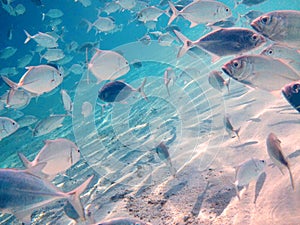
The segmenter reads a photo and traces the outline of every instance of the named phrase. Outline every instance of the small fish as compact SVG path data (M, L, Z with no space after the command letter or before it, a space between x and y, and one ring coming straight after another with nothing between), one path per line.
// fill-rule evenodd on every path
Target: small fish
M113 81L106 84L99 90L98 95L99 99L100 99L106 102L121 102L125 100L132 92L139 92L146 101L147 97L144 92L144 87L146 83L146 78L145 78L141 85L141 86L136 89L132 87L128 84L124 82L120 81Z
M199 39L195 41L191 41L181 33L175 30L174 32L179 39L183 44L183 45L179 51L177 57L183 56L188 50L192 48L197 47L207 52L213 56L213 61L219 60L217 59L223 56L240 54L251 50L256 48L266 42L265 38L261 35L249 29L245 28L237 28L221 28L217 30L211 32L205 35Z
M45 33L39 32L36 34L32 36L25 30L24 31L27 37L24 43L24 44L28 43L32 38L37 44L46 48L54 48L58 47L57 40L57 39L50 35Z
M285 44L291 47L300 48L300 41L299 37L300 29L300 11L292 10L277 10L279 11L274 11L264 14L252 21L251 25L255 30L271 40L277 42Z
M169 153L168 148L165 144L166 143L162 142L157 146L156 145L155 150L161 160L164 161L169 168L173 177L175 177L177 172L175 168L173 167Z
M169 0L169 5L173 13L169 20L168 25L169 25L179 16L181 16L187 20L191 22L190 28L197 26L199 24L212 23L228 18L232 15L232 13L229 7L228 7L224 4L220 2L211 0L203 0L199 1L194 1L189 4L179 11L176 8Z
M52 66L48 65L41 65L37 66L33 66L27 67L27 71L21 78L18 83L15 83L6 77L2 76L2 78L11 88L8 96L7 103L8 104L10 104L10 99L19 88L22 88L27 91L38 96L44 93L50 92L51 91L61 84L63 80L63 76L61 72L56 68Z
M12 40L13 36L13 25L11 25L11 26L7 33L7 38L8 40Z
M0 141L4 138L8 136L9 136L15 132L19 129L19 124L15 121L7 117L0 117Z
M46 16L53 19L59 18L63 16L64 14L61 10L57 9L49 9L47 13L42 13L42 20L44 20Z
M114 51L106 50L100 50L98 48L96 52L90 61L88 65L88 69L92 72L97 79L99 84L102 80L114 80L126 74L130 69L130 67L128 61L120 54Z
M32 95L26 91L24 90L16 90L16 91L12 97L10 98L9 103L10 104L7 104L8 94L9 96L9 91L5 93L0 97L0 101L1 101L5 103L7 108L18 109L24 108L29 104L32 97Z
M21 59L20 57L17 61L17 67L19 68L23 68L29 65L29 64L32 60L33 58L33 54L28 54L24 55Z
M300 114L300 81L297 81L287 84L283 87L281 91L286 100L289 102L292 107L294 107Z
M300 71L300 50L286 46L286 45L275 43L273 43L261 52L260 54L263 55L269 56L276 59L282 59L285 61L297 71Z
M18 153L19 158L20 158L24 165L27 169L34 167L39 164L46 163L45 167L39 172L39 176L41 171L44 176L43 177L50 181L53 180L56 175L64 172L78 162L80 158L80 151L76 145L71 141L67 139L60 138L53 140L48 140L44 141L45 144L31 163L22 153Z
M279 90L286 84L300 79L299 74L291 67L285 63L279 60L269 57L261 55L244 55L236 58L226 63L222 66L222 70L228 75L232 78L244 84L254 88L260 88L260 89L272 92L273 91Z
M14 55L17 51L17 49L13 47L9 46L1 50L0 51L0 59L7 59Z
M148 7L143 9L138 13L137 18L140 21L145 23L151 21L158 21L158 18L165 13L166 13L165 11L158 8L154 6L150 6Z
M14 12L15 10L16 15L23 15L26 11L26 9L24 5L22 4L17 4L15 8L14 7Z
M238 129L234 129L230 121L229 116L224 116L224 120L223 120L225 128L228 134L233 138L236 136L232 136L232 133L236 133L235 134L238 138L239 139L240 139L239 134L239 132L241 128L240 126Z
M61 90L60 94L61 92L61 94L64 107L64 108L68 114L71 114L73 109L73 104L71 99L67 92L65 90Z
M169 67L165 70L164 75L164 83L166 87L168 95L170 96L169 87L170 82L175 79L176 75L175 76L175 71L170 67Z
M131 10L135 7L137 3L136 0L118 0L117 3L125 10Z
M267 138L266 141L268 156L269 154L270 158L275 165L279 168L282 174L283 174L282 168L285 167L288 169L289 173L290 181L293 189L294 191L295 187L292 174L291 171L290 166L286 158L283 154L281 146L281 142L278 138L274 133L270 133Z
M79 74L83 74L84 70L84 66L79 64L74 64L69 68L69 72L79 75Z
M61 191L51 183L36 176L32 175L30 170L2 169L0 169L0 196L7 201L0 201L0 208L2 212L13 214L21 221L26 224L31 224L31 214L42 207L59 200L63 199L67 199L77 212L82 220L85 220L84 210L80 200L80 196L87 187L93 178L93 176L90 177L78 187L71 191L66 193ZM46 163L38 165L33 169L40 170Z
M226 86L229 94L229 89L230 79L227 80L229 81L225 81L223 77L222 78L222 73L223 72L214 70L210 72L208 78L209 84L214 88L221 92L222 92L222 89Z
M141 220L136 219L132 218L118 217L120 218L115 218L106 220L99 222L98 222L92 225L151 225L150 223L141 221Z
M33 131L33 136L36 137L41 136L47 134L56 129L60 127L62 127L62 123L65 118L68 115L52 115L38 122L36 126Z
M240 0L242 1L235 0L235 4L234 8L236 8L238 5L243 4L247 6L251 6L260 4L266 1L267 0Z
M93 107L91 103L86 101L87 102L83 102L82 107L81 113L85 119L87 116L88 118L89 114L90 116L93 110Z
M158 40L158 44L162 46L171 46L174 41L176 40L175 37L174 37L168 32L166 33L164 33L159 36Z
M18 125L19 123L19 128L28 127L32 125L38 121L37 117L32 115L26 115L22 117L17 120Z
M252 180L257 180L261 173L264 171L266 164L265 160L261 160L252 158L252 159L246 161L236 167L235 180L234 184L235 186L236 193L239 200L240 200L240 197L238 187L241 187L246 186L247 189L249 184Z
M54 48L56 49L47 49L45 53L40 55L41 59L45 59L49 62L54 62L59 60L65 57L65 56L64 52L60 49Z
M102 11L106 13L108 15L115 12L119 11L121 8L121 7L117 2L113 1L111 2L106 2L106 3Z
M145 45L149 45L151 42L151 37L147 34L142 37L137 40L139 41L143 44Z
M96 28L98 32L109 32L115 29L116 27L115 21L110 17L98 17L98 19L92 23L87 20L83 20L88 24L88 27L87 32L88 32L94 27Z

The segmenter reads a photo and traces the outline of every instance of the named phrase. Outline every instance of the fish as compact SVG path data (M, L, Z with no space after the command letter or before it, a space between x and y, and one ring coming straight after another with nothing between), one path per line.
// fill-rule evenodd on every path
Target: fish
M0 117L0 141L4 138L9 136L15 132L19 129L19 124L14 120L7 117Z
M39 121L33 130L33 136L36 137L41 136L47 134L60 127L62 127L62 123L65 118L68 115L50 115L50 116L44 119Z
M162 46L171 46L174 41L176 40L175 37L174 37L168 32L166 33L164 33L159 36L158 40L158 44Z
M164 83L166 87L168 95L169 96L170 96L169 87L169 83L173 80L174 80L176 76L174 70L170 67L169 67L165 70L164 75Z
M7 59L14 55L17 51L17 48L11 46L7 46L7 47L1 50L0 53L0 59Z
M240 127L237 129L234 128L231 123L228 115L226 115L223 120L225 128L227 132L231 137L232 138L236 137L231 135L233 134L231 133L235 133L235 134L238 138L239 139L240 139L239 134L241 127Z
M109 219L98 222L92 225L151 225L151 223L145 222L142 221L134 218L131 218L119 217L117 218Z
M264 170L266 166L266 162L265 160L255 159L256 158L251 158L251 159L244 162L235 168L236 169L234 187L235 185L236 195L240 201L240 197L238 187L241 187L246 186L247 189L249 184L252 180L257 180L260 175Z
M84 70L84 66L79 64L73 64L69 69L70 72L78 75L81 74L83 74Z
M46 16L53 19L59 18L63 16L65 14L59 9L49 9L47 13L42 13L42 20L44 20Z
M168 148L164 142L160 142L155 148L155 150L157 154L160 159L160 160L164 161L169 168L171 173L173 177L175 177L177 172L175 168L173 167L169 153Z
M24 90L16 90L16 91L12 97L10 98L9 103L10 104L7 104L8 94L9 96L9 91L8 91L1 96L0 97L0 101L1 101L6 104L6 107L9 108L16 109L20 109L24 108L30 103L32 96L31 94Z
M240 0L242 1L235 0L235 5L234 7L235 9L238 5L243 4L250 7L251 6L260 4L266 1L267 0Z
M51 91L61 84L63 80L63 76L60 70L50 65L37 65L39 66L34 66L26 67L27 71L21 78L17 84L6 77L2 76L2 78L7 85L11 87L7 100L7 104L10 104L10 100L15 93L19 88L21 88L29 92L38 96Z
M151 37L147 34L144 35L144 36L138 39L138 42L139 40L142 44L146 45L149 45L151 42Z
M129 72L130 68L128 61L120 54L114 51L97 49L95 54L93 56L88 64L88 68L93 74L97 79L99 84L102 80L114 80L124 75L128 72Z
M233 17L229 17L229 18L222 20L212 23L207 24L207 28L208 27L211 29L215 30L219 28L226 28L233 27L237 21L237 19Z
M299 37L300 29L300 11L292 10L276 10L278 11L273 11L262 15L251 22L252 28L263 35L271 40L276 42L285 44L291 47L300 48L300 41Z
M32 60L33 58L33 54L25 54L25 55L17 60L17 67L19 68L23 68L29 65L29 64Z
M57 61L65 57L65 56L64 52L60 49L56 48L52 49L47 49L44 54L42 54L40 55L41 59L45 58L48 62L50 61L52 62Z
M117 0L117 3L125 10L132 10L136 5L137 4L136 0Z
M85 7L87 7L91 5L92 4L91 0L76 0L79 2Z
M50 35L45 33L39 32L33 36L29 34L25 29L24 31L27 37L26 38L24 42L24 44L26 44L32 39L39 45L46 48L54 48L58 47L57 40L57 39Z
M146 78L145 78L141 85L141 86L136 89L124 82L120 81L114 81L107 83L99 90L98 94L98 98L105 102L121 102L128 98L131 93L134 92L139 92L145 100L149 100L144 92L144 87L146 83Z
M91 103L86 101L84 103L83 101L81 113L85 119L87 116L88 118L89 114L90 116L93 110L93 107Z
M92 23L87 20L83 20L88 24L88 27L87 32L88 32L94 27L96 28L98 32L108 32L114 30L116 27L115 21L110 17L98 17L98 19Z
M9 77L17 75L19 73L16 67L5 67L0 69L0 74L5 74L7 76L11 76Z
M217 30L211 32L205 35L199 39L195 41L191 41L186 37L178 31L174 30L174 32L179 39L183 44L178 53L177 57L181 57L190 49L196 47L200 48L208 53L213 56L213 61L219 60L219 57L240 54L254 49L262 45L266 41L263 36L251 30L246 28L241 28L235 27L233 28L221 28Z
M226 63L222 66L222 70L229 76L234 79L244 84L253 88L258 88L267 91L271 92L279 90L286 84L300 79L299 74L291 67L285 63L283 61L262 55L244 55L235 58Z
M70 97L66 91L67 90L61 90L60 94L61 92L61 94L64 107L65 111L66 109L67 114L71 114L73 109L73 105L72 101Z
M290 166L288 162L286 157L284 156L281 145L281 141L278 138L274 133L270 133L267 138L266 141L268 156L269 154L270 158L275 165L279 168L282 174L283 174L282 168L286 167L288 169L289 173L290 180L293 191L295 188L293 177L291 171Z
M285 85L282 89L281 92L284 97L294 109L296 109L300 114L300 81L296 81Z
M33 115L26 115L22 117L17 120L17 122L19 125L19 129L24 127L28 127L32 125L38 121L37 117Z
M165 11L158 8L154 6L150 6L148 7L143 9L137 14L137 18L139 22L140 21L144 23L151 21L158 21L158 18L162 15L166 13Z
M16 15L23 15L26 11L26 9L24 5L22 4L17 4L15 8L14 7L14 12L15 10Z
M248 24L247 25L249 24L255 19L264 14L264 12L256 10L251 10L246 13L241 15L239 15L239 20L240 18L244 18L246 19Z
M90 177L79 186L73 190L65 193L59 190L58 188L48 181L31 174L29 170L5 169L0 169L0 194L2 201L0 201L0 210L1 212L15 215L18 219L27 225L31 224L31 214L35 211L55 201L66 199L74 208L80 216L81 220L85 220L84 210L80 200L80 196L87 187L93 178L93 176ZM35 166L35 170L39 170L46 163Z
M115 12L119 11L121 8L121 7L117 2L113 1L111 2L106 2L104 8L101 10L104 12L108 15Z
M263 55L269 56L276 59L282 59L295 69L296 71L300 71L300 50L298 49L292 48L288 46L281 44L277 43L273 43L262 51L260 54Z
M185 19L191 21L190 28L197 26L199 24L213 23L230 17L232 13L229 7L222 3L217 1L211 0L202 0L200 1L194 1L189 4L179 11L176 8L169 0L169 5L172 11L172 15L168 21L168 25L170 25L178 16L182 16Z
M226 86L229 94L229 89L230 79L227 80L229 81L225 81L223 77L222 78L222 73L223 72L214 70L209 73L208 78L209 83L212 87L221 92L222 92L222 89Z
M61 174L67 170L79 161L80 157L80 151L74 142L64 138L59 138L52 140L45 140L43 148L39 152L31 163L20 151L18 154L19 157L26 169L34 167L39 164L46 163L42 170L38 172L37 176L41 176L46 179L50 181L54 179L57 174Z

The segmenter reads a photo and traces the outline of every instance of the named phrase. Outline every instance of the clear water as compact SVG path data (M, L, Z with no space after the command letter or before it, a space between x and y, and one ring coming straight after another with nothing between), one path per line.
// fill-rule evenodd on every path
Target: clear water
M74 104L73 116L65 119L61 128L40 137L33 137L30 129L24 127L0 142L0 168L23 168L17 156L17 152L23 152L31 161L44 145L44 139L67 138L75 142L81 150L82 159L63 175L57 176L53 182L67 192L77 186L92 174L96 175L90 188L82 198L83 204L89 206L97 221L105 218L123 199L112 200L115 196L127 193L138 193L146 187L154 188L171 179L168 168L157 157L154 148L163 140L170 148L170 153L175 166L179 173L184 173L186 166L198 162L200 171L205 170L214 161L219 150L216 146L220 146L227 137L222 124L223 115L229 106L224 103L229 99L237 99L250 90L233 81L228 95L219 93L208 85L206 74L213 69L217 69L232 57L226 57L213 64L208 56L198 57L187 55L179 59L175 58L180 44L175 42L172 46L164 47L154 40L149 45L145 45L138 40L146 34L147 28L135 21L136 13L127 10L114 13L110 15L122 29L110 34L96 34L94 29L87 33L87 26L82 20L94 21L97 17L97 8L103 8L105 1L91 0L92 4L85 8L81 3L70 0L43 1L43 7L37 6L30 1L15 1L10 4L14 6L21 2L27 10L23 15L11 16L0 7L0 49L10 46L17 48L16 54L6 60L0 60L1 68L16 67L17 60L37 49L34 41L24 44L25 37L24 29L33 35L40 31L47 32L57 28L64 38L59 40L59 46L67 56L72 56L73 60L62 66L66 73L73 64L86 64L86 51L67 52L68 45L74 41L81 45L87 42L96 42L97 47L104 50L114 50L120 52L131 64L131 69L127 74L120 78L136 88L142 83L143 79L147 77L145 92L149 99L145 101L138 93L134 93L125 103L117 103L109 105L102 109L97 98L98 89L105 83L96 84L93 75L86 71L79 75L70 73L59 87L52 92L31 100L29 105L20 110L4 109L0 111L1 116L17 119L23 115L34 115L40 120L52 114L63 114L64 110L59 89L65 89L70 95ZM251 7L240 5L235 9L233 0L224 1L233 11L233 17L244 14L251 10L258 10L264 12L283 9L300 10L299 0L268 0L262 4ZM66 224L71 222L65 215L62 209L65 202L56 202L33 214L32 219L35 224ZM208 32L203 24L191 29L188 21L181 18L172 23L179 26L182 32L193 41ZM52 8L57 8L63 11L62 23L56 27L49 26L50 19L41 20L42 14ZM168 96L163 79L164 70L171 66L179 77L170 88L171 96ZM93 108L91 115L85 118L81 114L83 102L90 102ZM19 224L13 215L4 214L0 218L3 224ZM162 15L157 22L155 30L164 30L168 20L167 15ZM30 65L38 65L46 61L40 59L39 53L35 53ZM18 68L18 74L9 78L17 82L27 69ZM0 95L9 88L0 80ZM136 68L132 65L136 59L142 63L142 67ZM247 23L240 21L236 26L251 27ZM158 5L158 0L148 1L148 5ZM12 38L10 41L7 35L12 28ZM92 58L92 52L89 52L88 58ZM227 166L230 162L220 162ZM222 132L219 137L214 134ZM247 157L241 156L241 161Z

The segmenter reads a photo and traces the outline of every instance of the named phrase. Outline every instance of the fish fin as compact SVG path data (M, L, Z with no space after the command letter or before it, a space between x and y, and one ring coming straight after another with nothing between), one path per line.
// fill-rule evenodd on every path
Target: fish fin
M93 178L95 176L93 175L90 177L84 182L79 186L73 190L67 193L68 197L69 195L68 200L70 204L71 204L82 220L85 220L85 215L84 210L82 204L80 200L80 196L83 191L84 193L84 191L87 187Z
M175 30L174 31L174 32L177 37L183 44L183 45L180 49L177 55L177 58L181 57L190 49L194 46L193 42L191 41L181 33Z
M19 151L18 156L21 161L22 161L23 165L27 168L31 168L32 167L32 163L21 153Z
M42 179L44 179L48 176L42 172L43 168L46 166L47 162L42 162L37 164L33 166L30 166L32 167L26 169L26 172L38 177Z
M233 132L235 133L239 140L240 142L240 138L239 134L241 127L237 128L239 129L234 129Z
M93 25L91 22L86 19L83 19L83 21L87 23L88 27L87 29L87 33L92 29Z
M6 77L5 76L1 76L3 80L7 85L11 87L7 96L6 104L9 105L10 105L9 102L10 104L10 100L13 96L18 88L18 84L15 83Z
M22 224L26 225L30 225L31 223L31 218L32 210L24 210L20 211L14 212L14 214L21 222L22 220Z
M145 93L144 92L144 87L146 83L147 79L145 78L142 83L141 86L137 88L137 90L142 96L145 100L149 100L148 99Z
M191 21L190 28L192 28L198 25L199 24Z
M291 183L292 189L295 190L295 187L293 178L290 168L289 164L287 167L287 168L289 172L289 175Z
M26 35L26 38L24 42L24 44L28 43L31 39L32 37L25 29L24 31Z
M172 12L172 16L170 18L168 22L168 26L177 18L180 13L176 8L171 1L167 2L169 3L170 8Z
M212 62L215 63L220 60L221 57L216 55L212 55Z

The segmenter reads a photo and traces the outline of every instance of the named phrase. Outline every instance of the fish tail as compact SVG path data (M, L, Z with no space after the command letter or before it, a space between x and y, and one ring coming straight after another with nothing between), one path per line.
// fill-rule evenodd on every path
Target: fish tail
M85 19L82 20L86 22L88 26L87 31L88 32L92 29L93 25L91 22Z
M193 45L192 41L191 41L181 33L175 30L174 31L175 35L176 35L183 44L183 45L180 49L177 55L178 58L183 56L189 49L193 47Z
M26 41L25 39L24 44L28 43L31 39L32 37L25 29L24 31L26 35Z
M239 131L240 132L241 127L237 128L239 129L234 129L233 131L237 136L240 141Z
M3 80L7 85L11 87L11 88L8 94L6 102L7 105L10 105L10 102L15 93L18 88L18 84L17 84L6 77L5 76L1 76Z
M18 156L19 158L22 162L25 167L28 168L32 167L32 165L30 161L21 153L19 151Z
M177 18L180 13L173 4L173 3L169 1L169 5L172 12L172 16L170 18L168 24L168 26Z
M289 166L286 168L288 168L290 180L291 182L292 189L295 190L294 180Z
M139 88L137 90L142 96L145 100L149 100L148 99L144 91L144 87L146 83L147 79L145 78L143 82Z
M228 93L229 95L230 91L229 87L230 83L230 78L226 81L225 82L225 86L227 87Z
M83 221L86 219L85 216L84 210L82 204L80 200L80 196L83 191L84 193L84 191L87 187L93 178L95 176L91 176L84 182L79 186L73 190L65 194L69 195L68 196L68 200L69 202L73 207Z

